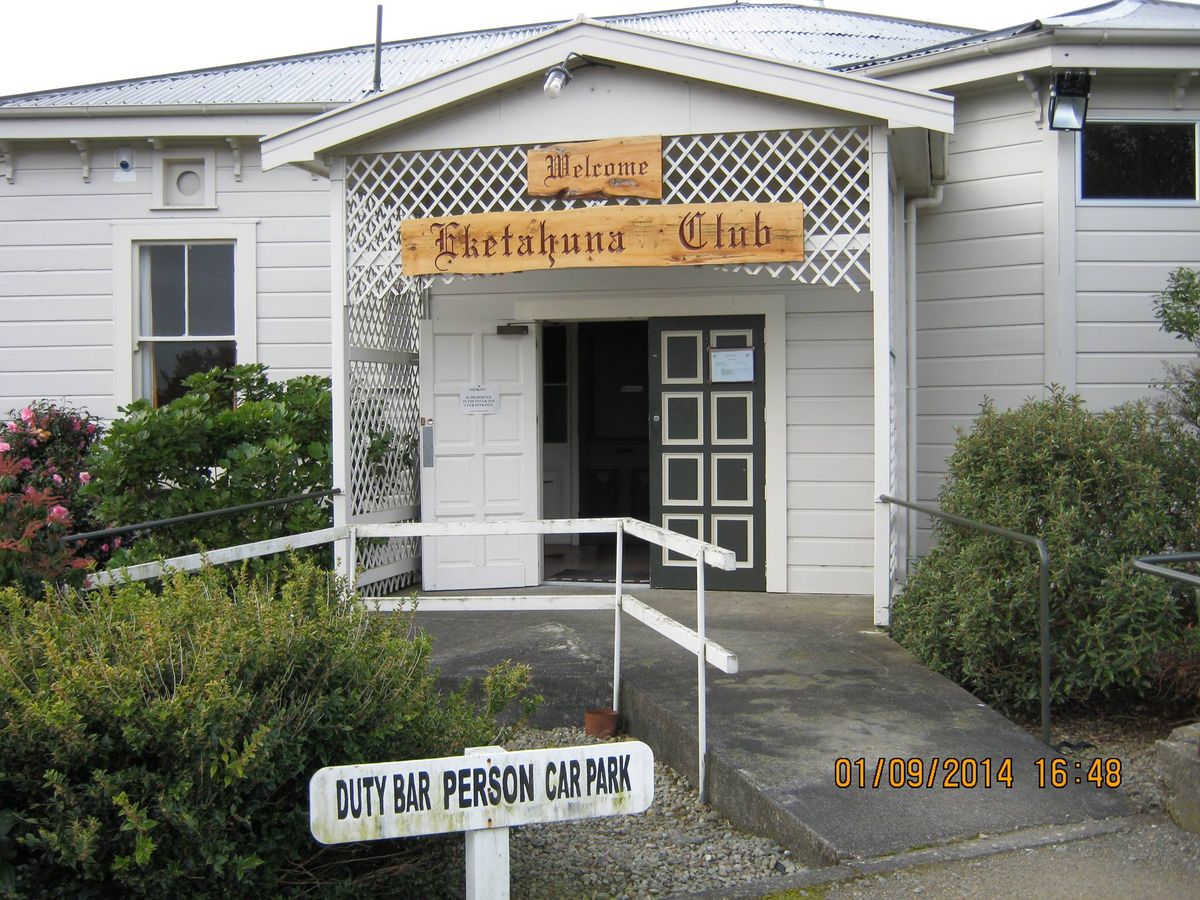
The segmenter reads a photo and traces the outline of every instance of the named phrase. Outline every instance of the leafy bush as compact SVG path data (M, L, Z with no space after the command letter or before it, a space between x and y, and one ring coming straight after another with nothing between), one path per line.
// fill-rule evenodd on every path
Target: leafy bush
M88 453L100 430L96 422L85 412L57 406L43 400L13 412L0 429L0 585L16 585L29 592L41 593L41 584L75 576L91 562L88 547L62 545L59 539L72 531L88 527L87 511L77 494L91 477L86 462Z
M122 410L125 417L113 423L90 460L92 480L86 491L97 518L112 526L173 517L328 488L331 482L331 404L328 379L305 375L282 383L269 381L262 365L245 365L194 374L185 380L189 393L158 409L141 400ZM114 563L125 564L265 539L329 526L329 505L316 500L207 519L144 533L114 557Z
M1162 699L1168 703L1179 707L1180 711L1190 715L1200 715L1200 628L1190 624L1178 641L1159 656L1156 662L1155 677Z
M1196 614L1182 592L1132 569L1131 558L1169 548L1185 551L1196 547L1200 517L1200 440L1139 404L1096 413L1084 409L1080 398L1056 392L1047 400L1030 400L1017 410L999 412L986 402L972 430L959 436L939 500L943 510L1045 539L1051 559L1052 696L1055 702L1081 701L1151 692L1156 659ZM916 567L893 605L893 636L927 664L1001 707L1019 707L1036 701L1039 682L1039 596L1036 552L1026 545L940 522L935 525L936 546Z
M84 596L52 597L34 604L14 591L0 592L0 822L12 826L0 845L18 896L258 897L296 894L430 896L453 874L441 871L447 844L428 840L319 848L308 833L307 781L323 765L446 756L500 739L495 714L511 700L526 697L528 668L504 664L488 675L483 707L473 707L461 691L448 697L437 693L428 636L411 630L410 616L372 616L311 563L295 561L281 587L213 570L168 578L159 594L143 584L125 585Z
M1190 341L1200 349L1200 275L1185 266L1170 273L1166 289L1154 298L1154 309L1162 330L1175 335L1177 339ZM1200 365L1194 361L1190 364L1166 365L1166 378L1154 385L1164 393L1165 410L1200 433Z

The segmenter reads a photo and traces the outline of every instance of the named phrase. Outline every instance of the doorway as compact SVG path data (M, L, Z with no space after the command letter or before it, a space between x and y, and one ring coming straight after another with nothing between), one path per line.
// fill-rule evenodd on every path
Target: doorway
M542 359L543 515L547 518L569 517L590 518L628 516L648 521L650 514L648 324L644 321L543 324ZM615 537L611 535L584 535L573 538L547 539L544 545L544 575L545 581L607 583L615 581ZM649 551L644 541L627 539L624 550L624 580L629 583L649 583Z
M705 578L713 590L766 590L766 512L765 321L762 315L706 316L542 325L542 501L544 518L633 517L733 550L735 570L710 572ZM545 581L611 583L615 577L616 538L611 535L548 536L544 543L543 569ZM695 583L694 564L684 556L653 549L641 540L627 539L624 550L624 581L662 588L689 588Z

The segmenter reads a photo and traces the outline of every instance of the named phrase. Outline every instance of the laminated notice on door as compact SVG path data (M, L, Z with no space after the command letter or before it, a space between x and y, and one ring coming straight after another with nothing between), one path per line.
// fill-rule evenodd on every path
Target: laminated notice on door
M712 383L749 382L754 381L753 348L712 348L710 352L710 379Z
M500 397L500 390L497 384L466 385L460 389L459 396L460 401L459 412L466 415L483 415L494 414L499 411Z

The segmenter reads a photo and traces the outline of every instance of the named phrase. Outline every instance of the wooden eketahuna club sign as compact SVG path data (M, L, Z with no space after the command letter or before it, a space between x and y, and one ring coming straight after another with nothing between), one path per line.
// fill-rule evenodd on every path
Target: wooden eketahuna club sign
M653 750L641 741L624 741L576 747L506 752L502 747L469 748L464 756L320 768L309 782L310 832L319 843L333 844L463 831L467 833L467 891L469 900L508 897L507 828L518 825L637 813L650 808L654 794Z
M599 206L548 212L498 212L406 220L401 223L402 264L405 275L442 274L487 274L553 269L787 262L804 260L803 208L799 203L728 202L724 203Z

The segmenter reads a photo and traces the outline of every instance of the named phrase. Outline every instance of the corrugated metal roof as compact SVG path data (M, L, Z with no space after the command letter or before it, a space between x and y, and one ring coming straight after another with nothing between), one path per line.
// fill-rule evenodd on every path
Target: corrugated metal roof
M1200 7L1192 3L1171 2L1167 0L1117 0L1101 5L1042 19L1044 26L1079 28L1097 27L1127 29L1200 29Z
M1105 4L1055 16L1010 28L974 35L892 55L835 67L841 71L865 70L872 67L905 60L929 57L951 50L994 42L1022 34L1041 30L1099 28L1116 31L1123 29L1157 29L1200 30L1200 5L1168 0L1115 0Z
M618 26L703 44L824 68L906 52L977 33L969 29L792 4L736 4L607 17L599 19ZM373 45L97 85L59 89L0 99L0 108L52 108L251 104L339 104L363 98L373 76ZM556 22L385 43L382 55L382 82L385 89L395 88L561 26Z

